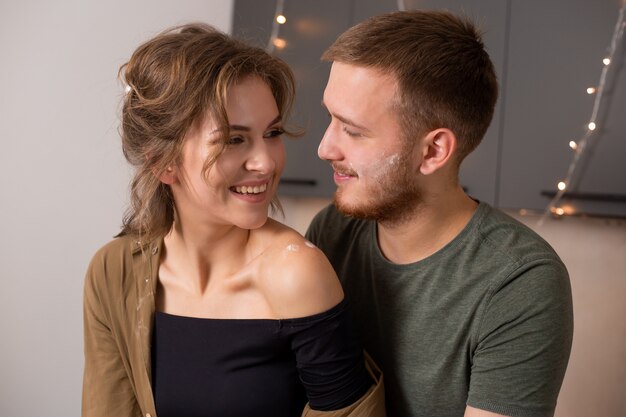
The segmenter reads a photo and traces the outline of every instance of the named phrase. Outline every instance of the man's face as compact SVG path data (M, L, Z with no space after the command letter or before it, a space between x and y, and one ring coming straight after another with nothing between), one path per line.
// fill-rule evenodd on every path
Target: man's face
M397 221L417 207L420 199L417 180L421 158L417 151L417 138L408 141L398 122L393 106L397 85L395 77L370 68L334 62L324 94L323 102L329 113L331 120L318 149L319 158L329 161L334 171L334 179L337 186L334 202L340 211L351 216L382 221Z

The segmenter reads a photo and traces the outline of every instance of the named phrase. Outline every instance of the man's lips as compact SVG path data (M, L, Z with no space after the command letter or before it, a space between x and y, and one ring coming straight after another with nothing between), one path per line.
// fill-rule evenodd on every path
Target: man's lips
M338 185L345 182L353 180L358 178L357 174L351 171L335 170L333 176L334 181Z
M358 174L353 170L349 168L343 167L339 165L334 164L330 164L334 172L334 176L342 178L358 178Z

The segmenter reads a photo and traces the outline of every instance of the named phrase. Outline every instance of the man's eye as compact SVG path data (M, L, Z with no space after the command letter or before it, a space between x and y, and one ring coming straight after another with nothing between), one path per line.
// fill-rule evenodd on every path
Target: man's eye
M349 130L347 127L343 127L343 131L349 136L354 137L361 137L362 135L360 133Z
M278 137L285 133L284 129L280 128L275 128L277 129L273 129L265 134L264 137L265 138L271 138Z

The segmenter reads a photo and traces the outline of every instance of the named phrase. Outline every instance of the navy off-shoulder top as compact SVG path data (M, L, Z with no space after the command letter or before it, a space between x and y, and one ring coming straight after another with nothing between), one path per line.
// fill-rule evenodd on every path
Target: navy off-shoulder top
M152 350L152 383L158 417L212 417L249 416L294 417L300 415L308 400L313 409L328 411L342 408L351 404L363 395L373 383L364 366L363 352L351 325L345 300L326 312L307 317L277 320L271 319L209 319L185 317L156 312Z

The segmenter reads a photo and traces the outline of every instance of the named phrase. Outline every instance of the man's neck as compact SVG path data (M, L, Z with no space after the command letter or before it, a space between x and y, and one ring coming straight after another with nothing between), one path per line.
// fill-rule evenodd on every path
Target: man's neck
M454 239L464 228L473 216L478 204L468 196L459 187L453 191L426 198L414 212L404 218L402 222L392 223L377 223L378 243L382 253L391 263L406 264L423 260L441 249Z

